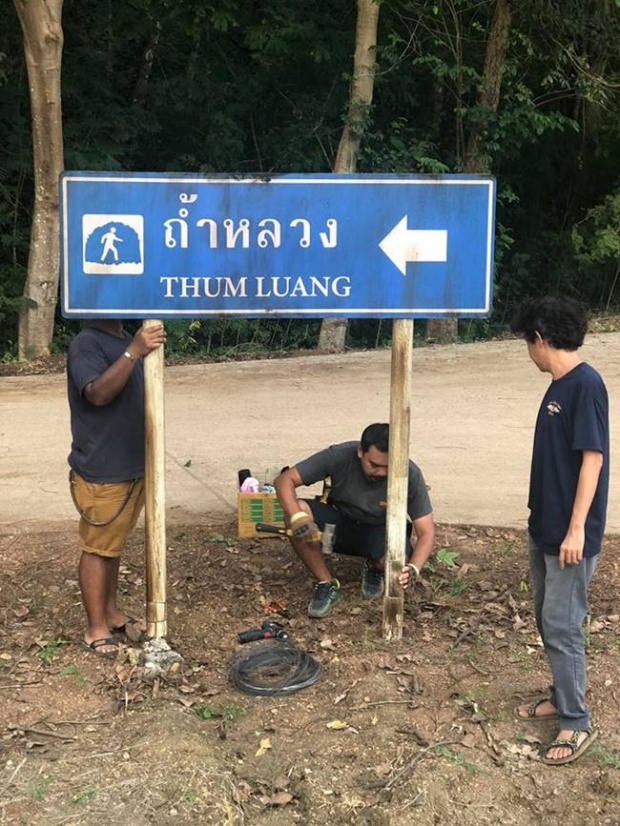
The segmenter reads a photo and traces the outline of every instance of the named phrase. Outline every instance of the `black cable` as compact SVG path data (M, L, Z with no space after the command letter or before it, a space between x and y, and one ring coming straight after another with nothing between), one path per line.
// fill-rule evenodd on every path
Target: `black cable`
M230 666L230 677L235 686L245 693L255 695L270 696L288 694L316 683L321 673L321 664L306 651L289 640L274 640L266 641L249 652L243 651L236 655Z

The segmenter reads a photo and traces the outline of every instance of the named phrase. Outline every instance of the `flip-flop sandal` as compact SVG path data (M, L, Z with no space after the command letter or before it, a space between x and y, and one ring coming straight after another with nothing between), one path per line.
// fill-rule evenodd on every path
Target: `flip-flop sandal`
M134 617L128 616L127 621L123 624L119 626L111 627L110 630L113 634L124 635L133 642L137 642L141 640L146 631L147 630L141 628L142 621Z
M545 697L534 701L527 707L527 713L525 716L518 713L523 706L516 706L513 710L514 717L521 722L535 722L547 720L557 717L557 711L549 712L542 714L537 714L536 711L540 705L546 702L549 702L549 698Z
M597 738L597 732L590 730L575 730L570 738L566 739L556 739L549 744L546 748L546 754L552 749L558 747L565 747L571 749L571 754L562 758L554 759L544 756L541 761L548 765L563 765L574 761L581 757L584 753ZM580 735L587 735L580 741Z
M83 649L100 658L107 659L115 659L120 648L120 643L117 639L110 637L95 640L88 644L85 640L80 641L79 645ZM114 646L116 650L110 651L100 651L105 646Z

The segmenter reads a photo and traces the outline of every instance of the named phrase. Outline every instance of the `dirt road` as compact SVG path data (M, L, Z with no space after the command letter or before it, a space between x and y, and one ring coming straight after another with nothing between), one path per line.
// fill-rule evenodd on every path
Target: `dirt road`
M293 359L167 367L165 372L167 521L206 522L229 521L234 516L237 470L247 467L257 474L292 463L328 443L357 438L367 422L389 419L390 350L331 356L312 356ZM528 473L533 426L537 408L548 379L529 362L523 342L513 341L421 348L414 350L411 455L425 472L438 522L520 527L525 526ZM0 530L34 530L39 525L76 519L66 484L66 458L70 441L64 375L0 377ZM620 389L620 333L590 335L581 354L604 375L611 397L613 437L614 401ZM618 476L612 473L608 532L620 533L620 501ZM620 446L612 437L612 468L620 467Z
M544 692L549 678L532 611L527 568L524 524L533 421L548 380L529 362L521 341L415 349L411 451L425 472L438 518L438 548L448 549L456 563L435 562L425 570L426 587L411 588L405 599L403 640L381 641L383 601L361 598L361 560L341 556L330 561L345 596L327 620L311 620L305 612L313 581L282 538L240 539L233 537L237 470L247 466L257 473L294 461L329 442L358 437L365 424L389 417L390 351L269 361L172 367L165 370L167 453L167 612L171 645L185 659L185 668L154 681L138 663L140 650L128 642L115 661L101 660L80 648L84 622L76 572L79 545L66 478L69 434L64 375L0 377L0 689L4 726L0 725L0 824L97 826L110 822L155 826L216 823L228 826L408 826L566 825L610 826L620 822L620 737L617 724L620 560L619 483L612 482L608 537L591 591L588 631L588 693L599 738L575 769L544 766L537 758L557 732L555 723L525 724L513 720L513 707ZM321 679L300 693L269 697L243 693L230 680L230 667L240 650L236 635L265 621L265 605L276 599L287 605L286 633L321 663ZM144 536L136 530L123 557L119 583L124 609L137 617L144 609ZM583 355L605 375L613 405L620 383L620 334L591 336ZM620 449L612 438L614 471Z

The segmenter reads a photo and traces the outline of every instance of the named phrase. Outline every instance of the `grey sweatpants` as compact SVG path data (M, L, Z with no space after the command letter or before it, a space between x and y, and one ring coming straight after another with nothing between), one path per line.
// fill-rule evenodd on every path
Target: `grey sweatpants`
M553 679L553 684L550 701L557 709L560 729L585 730L591 727L591 716L586 704L586 663L583 624L588 611L587 589L595 569L598 557L583 558L579 564L567 565L560 570L557 556L542 553L530 536L530 568L532 592L537 627L543 642Z

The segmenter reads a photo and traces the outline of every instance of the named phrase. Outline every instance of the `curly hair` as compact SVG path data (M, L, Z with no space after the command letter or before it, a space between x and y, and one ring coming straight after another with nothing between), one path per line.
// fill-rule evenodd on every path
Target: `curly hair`
M553 348L571 351L577 350L583 343L587 329L587 314L584 305L575 299L563 297L545 297L537 299L528 299L518 304L511 321L510 326L513 333L523 336L530 343L535 343L537 334Z

